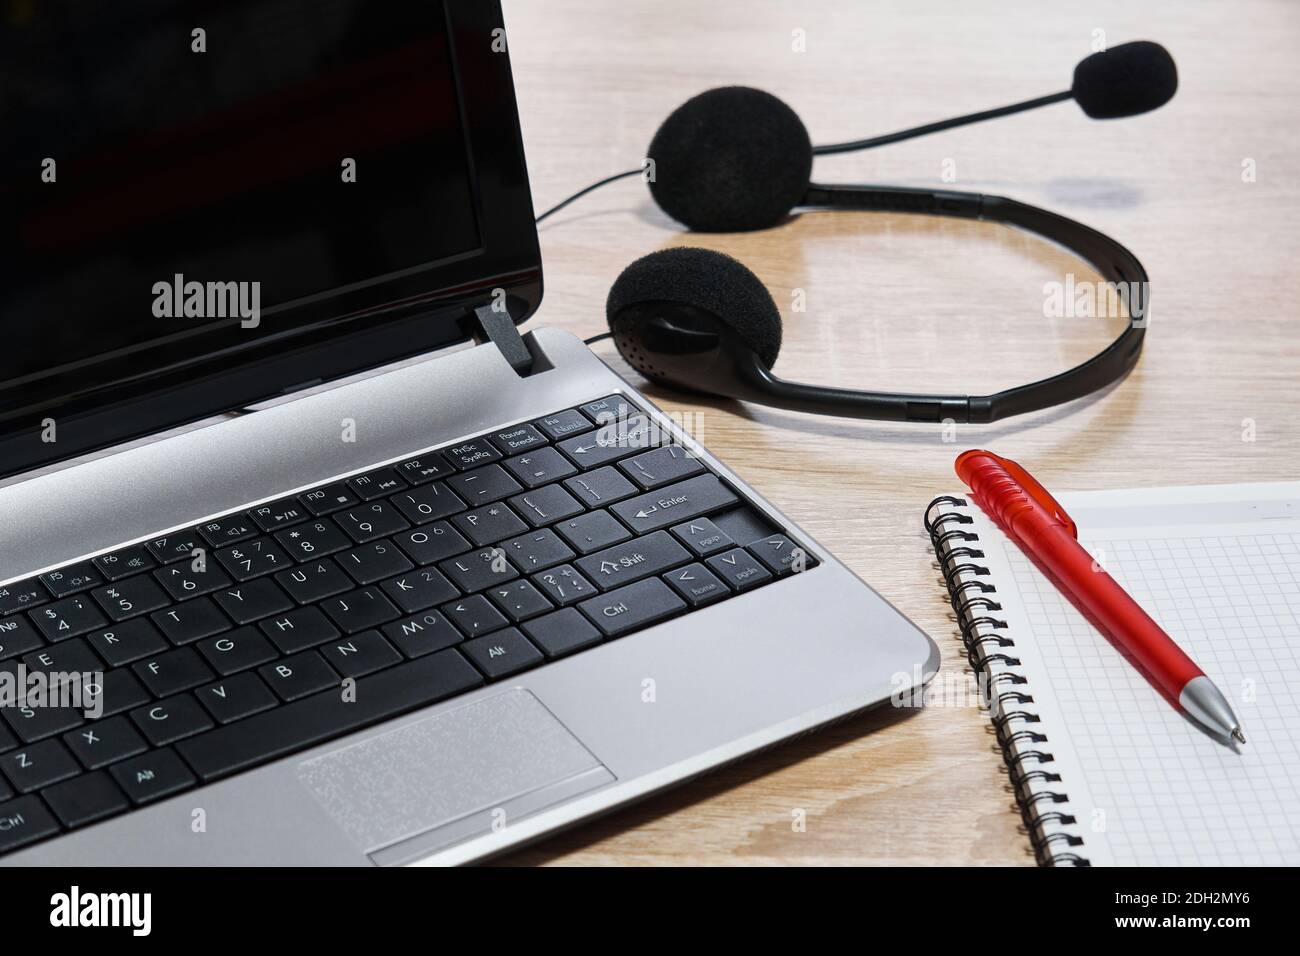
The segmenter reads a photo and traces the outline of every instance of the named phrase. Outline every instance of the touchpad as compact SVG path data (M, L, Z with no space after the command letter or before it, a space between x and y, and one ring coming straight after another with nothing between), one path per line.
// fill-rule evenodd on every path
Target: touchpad
M460 841L509 826L512 821L615 780L613 776L529 691L517 688L412 723L306 761L299 765L299 777L351 839L378 864L391 865L408 862Z

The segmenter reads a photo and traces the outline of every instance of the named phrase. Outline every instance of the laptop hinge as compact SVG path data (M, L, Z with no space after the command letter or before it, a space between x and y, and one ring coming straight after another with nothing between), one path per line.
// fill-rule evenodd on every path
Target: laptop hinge
M491 304L476 307L474 314L476 328L473 339L480 344L490 341L496 345L508 363L520 377L527 377L533 372L534 356L521 336L510 311L494 308Z

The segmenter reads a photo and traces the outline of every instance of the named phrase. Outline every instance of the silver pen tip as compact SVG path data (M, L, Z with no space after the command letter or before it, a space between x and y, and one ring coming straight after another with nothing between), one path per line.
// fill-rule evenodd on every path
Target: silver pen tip
M1242 744L1246 744L1246 739L1240 727L1234 727L1231 733L1232 738Z

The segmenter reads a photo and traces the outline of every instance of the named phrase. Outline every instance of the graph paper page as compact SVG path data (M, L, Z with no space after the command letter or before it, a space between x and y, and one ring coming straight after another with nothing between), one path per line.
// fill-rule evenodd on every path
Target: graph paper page
M1042 729L1085 845L1081 853L1097 865L1300 865L1300 483L1083 493L1058 497L1078 525L1081 542L1210 676L1230 700L1249 742L1235 750L1212 738L1174 709L982 514L976 526L1016 650L1042 720Z

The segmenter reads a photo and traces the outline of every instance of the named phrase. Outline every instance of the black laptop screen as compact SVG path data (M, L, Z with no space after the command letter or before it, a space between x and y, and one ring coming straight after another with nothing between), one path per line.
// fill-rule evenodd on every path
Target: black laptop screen
M117 380L267 343L269 338L298 336L338 312L302 307L477 253L482 242L446 13L441 2L366 2L362 0L229 0L221 2L43 0L14 6L0 24L0 395L0 415L47 391L93 388L109 373Z

